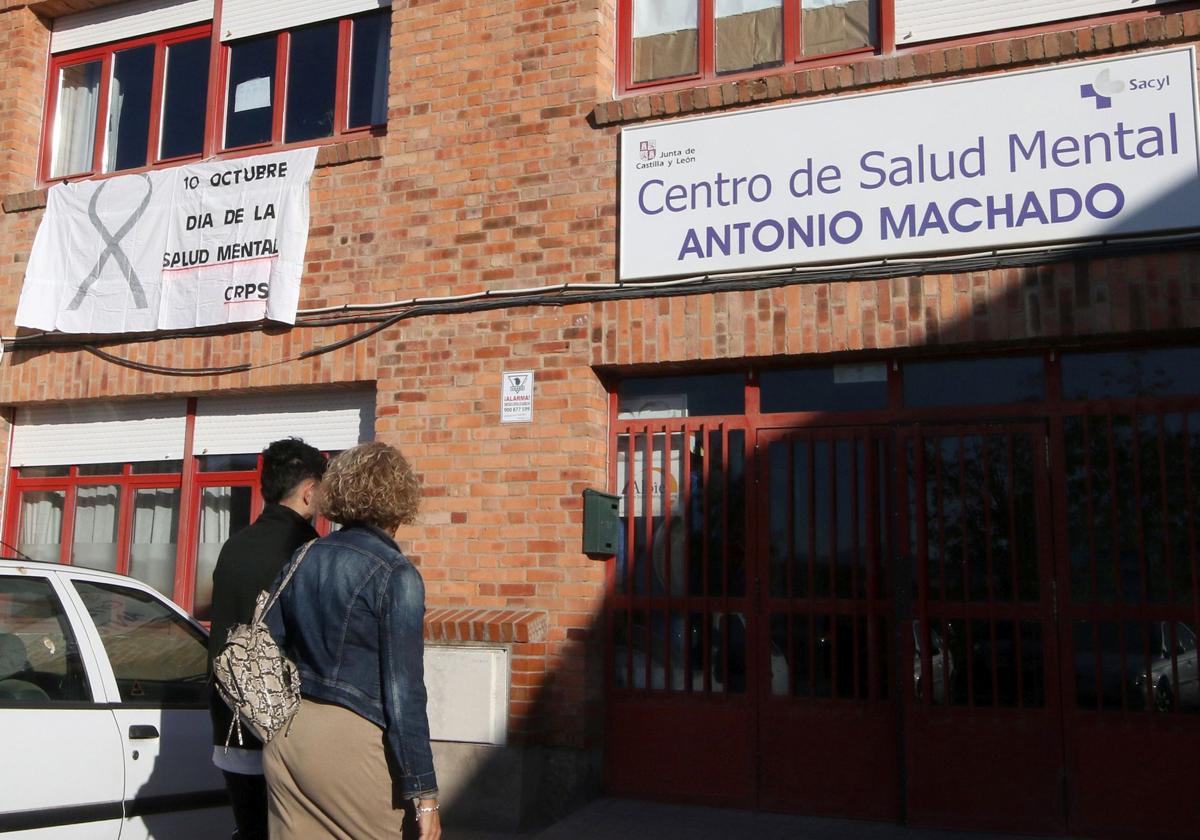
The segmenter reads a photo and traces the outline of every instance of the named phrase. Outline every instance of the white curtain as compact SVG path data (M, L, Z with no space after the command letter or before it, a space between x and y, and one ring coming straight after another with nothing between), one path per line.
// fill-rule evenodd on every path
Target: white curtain
M179 516L179 489L157 488L138 490L135 495L132 543L130 547L130 575L152 586L169 597L173 593L177 553L177 539Z
M65 494L61 491L37 491L22 494L18 547L21 553L34 560L56 563L60 560L62 522Z
M111 485L80 486L76 492L71 561L73 565L108 571L117 571L117 542L119 495L118 487Z
M60 77L52 159L51 178L89 172L92 168L97 113L99 100L100 61L63 68Z
M193 614L202 620L207 619L211 608L213 573L221 548L230 535L232 501L232 487L209 487L202 490L198 542L197 563Z
M117 73L113 73L110 86L108 116L106 126L106 135L104 151L104 172L113 172L116 168L120 122L125 99L125 95L120 77Z

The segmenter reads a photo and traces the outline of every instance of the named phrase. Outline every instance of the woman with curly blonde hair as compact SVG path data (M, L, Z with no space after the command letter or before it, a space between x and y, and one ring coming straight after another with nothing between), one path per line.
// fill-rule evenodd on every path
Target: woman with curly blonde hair
M416 813L421 840L439 840L441 833L436 781L430 747L423 669L424 586L420 574L399 549L393 536L397 527L414 521L420 498L420 484L406 459L393 447L376 441L346 451L331 459L321 485L321 513L344 527L312 544L268 619L272 633L300 670L302 703L288 736L275 738L265 747L264 764L269 791L269 819L271 840L399 838L405 812Z

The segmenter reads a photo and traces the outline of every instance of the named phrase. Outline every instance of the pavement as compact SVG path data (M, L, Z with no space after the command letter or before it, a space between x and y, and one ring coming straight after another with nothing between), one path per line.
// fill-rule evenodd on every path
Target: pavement
M758 812L653 803L622 799L598 799L559 822L541 830L514 833L448 828L444 831L445 840L625 840L629 838L653 838L657 840L807 840L981 840L1018 840L1015 836L965 832L908 828L893 824L792 816Z

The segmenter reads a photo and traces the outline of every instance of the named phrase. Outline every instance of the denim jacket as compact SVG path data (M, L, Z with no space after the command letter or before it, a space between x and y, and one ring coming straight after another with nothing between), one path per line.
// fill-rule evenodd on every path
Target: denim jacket
M424 581L390 536L372 526L352 525L315 542L267 619L272 635L299 668L303 696L345 707L383 728L397 794L406 798L432 794L437 787L430 746L423 668Z

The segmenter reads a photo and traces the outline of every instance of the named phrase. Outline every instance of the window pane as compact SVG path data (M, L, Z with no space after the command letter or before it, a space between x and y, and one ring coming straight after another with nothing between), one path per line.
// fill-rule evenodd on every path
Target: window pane
M288 143L332 136L333 120L337 70L338 36L339 25L336 20L318 25L296 30L290 36L285 138Z
M694 74L698 69L698 3L694 0L633 0L633 82L637 83Z
M69 475L69 466L63 465L55 466L32 466L19 468L18 473L20 477L25 478L64 477Z
M353 21L349 92L349 106L348 127L356 127L385 124L387 120L388 81L390 38L390 11L362 16Z
M109 172L146 165L155 51L154 44L115 52L113 58L106 141L104 171Z
M92 698L84 667L73 635L60 603L47 579L0 576L0 705L36 702L88 702Z
M55 178L92 171L101 67L100 60L63 68L60 72L50 176Z
M120 492L116 485L80 486L76 491L71 564L106 571L117 571L117 538Z
M108 655L123 702L156 705L204 706L207 702L207 648L203 635L171 609L150 594L119 585L75 581L74 585L95 625Z
M56 563L60 561L61 536L65 496L65 490L25 492L21 495L20 524L18 530L18 548L21 553L32 560Z
M745 378L742 373L630 379L620 383L618 395L618 419L643 419L724 415L739 415L744 413L744 396Z
M803 55L812 56L843 52L871 46L877 42L877 0L802 0L801 38Z
M159 157L166 159L202 153L206 113L209 72L210 40L203 38L171 45L167 47Z
M1178 347L1143 351L1090 353L1069 353L1062 356L1063 397L1070 400L1113 397L1162 396L1200 394L1200 348L1188 347Z
M904 399L907 406L928 407L958 405L984 405L1041 401L1044 397L1044 362L1040 356L1024 357L1001 357L980 359L908 363L904 365Z
M133 475L152 474L180 474L182 471L182 460L163 460L161 461L152 461L134 462L131 466L131 471Z
M718 74L781 65L783 57L783 0L716 0L715 13L715 54Z
M200 620L210 620L213 572L221 549L230 536L250 524L250 515L252 491L250 487L210 487L202 489L198 537L197 564L195 582L195 596L192 614Z
M779 371L764 371L761 376L761 404L763 412L822 411L842 411L886 408L888 399L887 366L885 362Z
M134 502L132 540L130 548L130 575L154 587L164 594L170 595L174 589L179 513L179 489L155 488L136 490Z
M123 473L124 463L105 463L103 464L82 464L78 466L78 475L83 476L100 476L119 475Z
M258 453L250 454L212 455L199 456L199 471L204 472L233 471L253 471L258 469Z
M276 62L277 36L271 35L234 44L230 49L229 66L229 81L227 91L225 143L226 148L269 142L272 138L274 109L273 103Z

